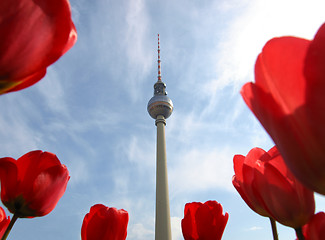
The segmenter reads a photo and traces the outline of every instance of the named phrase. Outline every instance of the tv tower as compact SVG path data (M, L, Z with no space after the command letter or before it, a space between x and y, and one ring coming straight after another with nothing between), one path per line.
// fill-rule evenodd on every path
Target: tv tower
M167 169L166 146L165 139L165 130L166 120L171 114L173 110L173 104L171 100L167 95L166 88L166 84L162 82L161 75L160 45L159 34L158 33L158 79L154 86L154 95L148 103L147 108L148 112L152 118L156 119L155 124L157 127L157 147L156 158L157 162L156 169L156 210L155 233L155 240L171 240L170 208L169 205L168 180Z

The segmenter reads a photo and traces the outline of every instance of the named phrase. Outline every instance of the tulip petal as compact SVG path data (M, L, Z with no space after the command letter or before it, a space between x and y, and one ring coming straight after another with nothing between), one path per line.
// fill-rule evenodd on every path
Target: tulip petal
M325 80L325 72L324 68L325 64L325 24L323 24L318 31L313 40L310 44L307 53L304 63L304 73L306 78L308 82L306 89L306 105L307 113L311 122L317 126L321 126L324 122L325 118L325 106L324 102ZM318 141L320 141L324 144L325 129L320 127L312 134L316 134Z
M290 169L300 181L317 192L325 194L325 166L324 161L325 151L324 147L325 143L325 129L321 127L325 120L323 94L325 87L323 79L324 70L321 66L325 62L324 57L324 44L325 27L323 26L312 41L291 37L286 37L273 39L268 42L257 59L255 67L255 75L256 83L248 83L243 86L241 93L246 103L273 139L287 164ZM306 79L305 75L310 77L319 80L312 80ZM317 73L314 66L320 67ZM312 54L316 52L321 54Z
M0 36L2 36L0 40L0 50L1 54L0 63L0 94L11 91L16 91L29 86L40 80L45 75L46 69L49 65L53 63L69 49L73 46L76 40L76 30L71 18L70 6L68 0L50 0L46 1L40 0L14 0L2 2L0 6Z
M246 157L241 155L235 155L233 159L234 164L234 168L235 174L232 181L233 185L236 189L242 198L251 209L257 213L268 218L269 214L265 210L265 206L261 205L262 201L259 198L252 184L254 180L254 173L256 166L256 159L261 159L266 152L262 149L258 148L254 148L250 150Z
M266 169L263 173L256 171L255 174L255 179L254 183L256 188L259 189L258 195L260 194L267 209L271 213L273 218L281 223L285 225L290 226L291 216L288 216L288 213L295 213L294 218L296 215L296 210L300 208L299 202L295 202L296 198L294 198L295 194L295 190L293 188L283 175L274 169L272 172L270 168L266 168ZM299 223L299 225L293 227L298 227L304 225ZM285 223L288 221L290 223Z
M1 239L4 234L10 222L10 216L6 217L6 214L2 207L0 207L0 237Z
M189 240L194 240L198 239L199 236L198 235L195 220L195 214L198 208L203 205L202 203L198 202L195 202L191 203L187 203L185 206L184 213L184 217L181 222L183 237L184 235L184 239Z
M82 240L103 240L107 239L114 240L122 240L126 239L127 233L127 226L129 218L128 212L122 209L118 210L115 208L109 208L101 204L96 204L91 208L89 213L84 217L83 223L81 231Z
M7 204L14 199L17 195L16 191L18 183L17 178L18 180L18 170L17 168L15 159L7 157L3 158L0 158L0 170L1 190L1 199L5 205ZM8 209L11 211L11 208Z
M26 88L34 84L44 77L46 73L46 69L41 69L41 70L37 72L26 77L16 81L12 81L11 79L4 80L0 80L0 94L2 94L11 91L18 91L22 89Z
M313 191L309 190L299 182L287 167L282 157L276 147L273 148L261 155L253 153L256 151L261 152L261 150L257 148L252 149L245 158L243 164L241 158L238 166L235 166L238 162L234 160L234 168L237 169L233 178L233 184L243 199L252 210L263 216L271 217L282 224L295 228L303 226L310 218L314 214L315 208L314 195ZM242 176L243 182L236 181L236 176L239 171L243 176L247 173L254 176L246 179ZM237 155L233 158L235 159Z
M304 69L303 67L305 77L308 81L307 88L307 96L311 98L307 100L314 100L317 105L321 106L318 101L323 100L323 91L325 87L324 78L325 80L325 72L324 68L325 62L325 43L324 45L325 37L325 22L319 29L314 38L309 45L304 63ZM323 106L322 110L324 110L324 104Z
M325 104L324 100L325 84L325 23L320 28L309 46L305 60L304 71L307 83L305 105L303 114L307 119L303 126L305 127L309 134L308 138L304 138L306 147L307 154L305 162L310 166L306 169L312 168L313 174L307 176L304 168L298 169L303 172L299 174L308 179L314 175L316 179L311 178L310 182L313 181L314 185L320 184L318 188L321 189L321 193L325 194L325 159L324 161L325 153L325 128L323 127L325 120ZM316 185L312 187L317 188Z
M41 216L46 215L52 211L58 202L65 192L68 182L69 178L69 173L67 169L63 164L63 166L59 165L60 166L55 166L50 168L45 171L41 172L35 179L33 185L33 191L26 194L26 199L33 197L33 202L28 207L32 209L37 209L37 215ZM29 195L33 193L33 196Z
M262 88L266 93L270 93L273 97L280 105L284 114L289 114L304 103L305 94L299 90L303 89L306 85L304 76L302 71L307 49L310 41L304 39L292 37L282 37L280 38L274 38L267 42L257 60L255 67L255 77L256 85Z
M318 212L318 213L314 215L308 223L303 228L303 232L306 240L321 240L325 239L325 213L323 212Z
M53 210L57 203L64 193L69 179L69 173L66 166L62 165L54 153L45 152L39 151L32 151L24 155L17 160L10 158L0 158L1 200L10 211L20 217L29 217L44 216Z
M223 209L221 204L215 201L208 201L204 203L197 202L187 203L184 210L184 217L182 220L182 232L185 240L201 240L205 239L214 240L220 240L222 236L228 220L229 215L226 212L223 216Z
M200 237L200 239L207 239L220 240L222 237L228 218L228 214L224 215L222 215L222 211L223 211L221 204L214 201L207 201L207 202L197 209L195 216L197 226L197 230L198 234Z

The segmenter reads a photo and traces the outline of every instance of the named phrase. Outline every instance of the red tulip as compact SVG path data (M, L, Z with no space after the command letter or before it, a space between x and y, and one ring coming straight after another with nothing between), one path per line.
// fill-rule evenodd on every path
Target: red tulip
M3 236L10 222L10 216L6 217L6 214L2 207L0 207L0 239Z
M181 222L182 229L183 235L185 240L219 240L221 239L229 217L228 213L223 214L223 209L221 204L215 201L208 201L204 203L198 202L194 202L185 204L184 217Z
M23 89L32 85L45 76L46 68L57 60L67 51L73 46L77 38L76 30L71 18L70 4L68 0L2 0L0 6L0 50L1 54L0 63L0 94Z
M115 208L109 208L104 205L100 204L96 204L90 208L90 212L85 215L82 226L81 231L81 239L84 240L125 240L127 235L127 227L129 219L128 212L122 209L118 210Z
M66 166L62 165L54 153L38 151L32 151L24 155L17 160L9 157L0 158L0 169L1 191L1 199L3 203L8 209L12 213L19 217L34 217L47 215L49 213L54 209L57 203L64 193L69 179L69 173Z
M248 153L246 157L239 155L234 156L234 165L235 175L233 178L233 184L244 200L251 209L263 216L271 217L280 223L295 228L302 227L313 215L315 210L314 193L299 182L289 170L285 164L281 156L276 147L274 147L267 152L259 148L254 148Z
M256 181L254 177L254 173L256 170L256 160L261 159L262 161L265 157L269 158L269 156L265 154L265 150L258 148L254 148L248 153L246 157L242 155L235 155L233 160L234 164L234 170L235 174L233 177L232 182L234 186L242 198L251 209L257 213L265 217L271 217L269 213L265 209L264 203L263 203L258 195L255 194L259 191L255 187L254 182Z
M305 238L305 240L324 240L325 238L325 213L323 212L318 212L320 213L315 214L308 223L304 226L303 227L303 234Z
M313 190L322 194L325 194L325 96L325 23L319 30L312 41L293 37L284 37L271 39L264 47L257 59L255 67L255 83L248 83L243 86L241 93L246 103L272 138L280 151L286 163L292 172L300 181Z

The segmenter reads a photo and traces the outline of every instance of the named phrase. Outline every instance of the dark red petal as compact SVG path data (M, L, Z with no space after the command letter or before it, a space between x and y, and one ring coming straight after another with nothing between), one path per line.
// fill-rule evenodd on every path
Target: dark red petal
M14 205L13 200L16 198L17 194L16 192L18 183L18 170L16 164L16 160L12 158L6 157L4 158L0 158L0 169L1 191L1 199L4 204L8 207L12 213L14 209Z
M0 94L2 94L8 92L18 91L22 89L26 88L34 84L44 77L46 73L46 69L41 69L41 70L33 74L29 75L25 78L20 79L19 81L14 81L14 83L11 79L0 81Z
M310 43L305 61L305 66L304 71L307 83L306 92L306 105L304 115L305 113L307 120L305 126L306 130L312 136L306 140L309 152L308 158L310 161L309 165L314 166L316 175L320 176L318 181L325 181L325 163L324 159L325 153L325 128L323 127L325 119L325 94L324 96L325 88L325 24L323 24L318 31L314 39ZM323 194L325 194L325 187L323 190Z
M214 231L212 230L214 230L212 225L214 217L209 207L205 204L204 204L198 208L196 213L195 216L195 220L199 239L213 239Z
M245 101L250 108L274 141L290 169L302 182L314 190L321 193L325 194L325 165L323 160L325 153L324 147L325 141L325 130L319 127L325 122L325 117L322 104L323 91L321 87L306 80L304 76L304 68L306 53L308 58L309 51L308 47L317 39L323 39L324 32L322 27L313 42L302 39L290 37L272 39L263 49L256 62L255 70L256 84L250 83L243 86L241 93ZM310 85L318 89L319 94L312 92L315 90L308 90ZM322 40L315 45L321 45ZM308 99L313 99L309 104Z
M4 158L0 159L0 166L1 188L2 200L11 212L19 214L20 217L29 217L42 216L48 214L56 205L58 201L62 196L66 188L67 183L69 179L69 173L66 167L60 163L58 159L54 154L37 150L38 151L32 151L20 157L17 161L11 158Z
M256 62L255 69L255 77L256 85L262 88L265 92L270 94L281 107L282 111L286 114L290 114L298 107L304 104L305 98L305 94L304 90L306 85L305 79L303 74L304 60L310 41L303 39L292 37L283 37L279 38L275 38L266 43Z
M253 148L245 157L241 155L234 155L234 163L235 175L233 178L232 182L234 186L242 198L251 209L257 213L263 216L270 216L265 210L263 205L254 191L252 184L254 180L254 173L256 166L257 168L256 161L259 159L266 153L263 149L257 148Z
M39 168L38 166L40 161L40 157L42 153L42 151L40 150L36 150L27 153L17 159L17 166L19 170L19 177L21 181L25 179L28 174L30 175L32 172L33 176L37 174L39 172ZM30 180L33 181L33 180L34 179Z
M306 94L307 100L306 98L307 107L309 111L308 113L312 115L312 119L317 125L322 122L325 118L325 113L324 115L325 107L324 99L325 83L325 68L324 70L325 62L325 23L320 28L311 42L309 46L305 60L305 66L304 71L307 82ZM324 131L322 127L318 129L321 133L324 141Z
M83 221L81 229L81 239L83 240L87 240L87 230L89 219L90 221L89 213L87 213L84 218Z
M198 235L196 225L195 215L199 207L202 206L202 203L198 202L194 202L190 203L187 203L185 206L184 213L184 217L181 222L182 231L184 239L187 240L196 240L198 239Z
M46 215L52 211L55 207L58 202L65 192L69 178L70 178L69 173L67 169L64 165L55 166L48 169L38 174L38 175L35 179L30 191L23 192L23 196L25 197L26 201L30 203L28 207L32 210L34 210L37 216L42 216Z
M256 165L256 161L262 157L266 152L263 149L256 147L252 149L251 149L246 156L245 159L244 165L247 165L251 167L255 167Z
M26 186L24 185L31 186L32 185L36 177L43 171L52 167L57 166L61 166L61 164L59 160L55 154L48 152L44 152L40 150L36 150L27 153L21 157L17 160L17 164L19 171L19 176L18 176L22 183L21 187Z
M265 217L269 217L270 215L265 209L264 205L263 205L261 200L257 194L255 192L252 185L244 187L239 187L239 186L234 184L235 187L237 191L248 206L255 212L260 215ZM246 189L250 188L249 190ZM247 195L248 190L249 192Z
M279 127L279 122L283 119L285 115L280 106L271 95L258 86L253 83L246 83L241 90L241 94L245 102L269 134L274 138L278 135L280 135L279 129L281 125Z
M6 230L10 222L10 216L6 217L6 214L2 207L0 207L0 238L2 237Z
M127 232L127 226L129 218L128 214L124 209L118 210L115 208L109 208L102 205L98 205L90 210L90 213L85 217L82 228L82 240L98 240L102 239L123 240L126 238Z
M325 239L325 213L323 212L318 212L320 213L315 214L308 223L308 224L303 227L303 229L304 235L306 240L321 240Z
M307 51L306 57L304 63L304 75L308 82L307 85L307 98L311 93L310 97L313 97L315 102L319 106L319 100L323 100L323 94L319 95L321 92L322 94L325 87L324 78L325 80L325 72L324 68L325 62L325 22L320 28L311 42ZM322 110L324 110L324 103L323 106Z
M86 214L83 220L81 231L81 239L83 240L87 240L88 224L90 220L91 222L92 217L97 214L97 212L101 210L102 209L107 209L107 207L105 205L101 204L96 204L91 207L89 213Z
M98 211L101 211L101 209L107 209L108 207L102 204L97 204L93 205L90 209L89 214L89 218L92 218L94 214L95 215Z
M325 177L322 177L325 167L322 160L319 160L324 154L318 152L323 152L319 144L313 137L307 122L305 111L301 108L290 115L285 115L281 107L270 94L267 93L261 88L252 83L246 83L241 90L241 93L246 103L266 130L270 135L274 141L291 171L305 184L317 191L325 193ZM315 159L310 159L313 155ZM314 156L318 154L319 158ZM309 163L308 161L314 161Z
M243 182L244 177L243 176L243 170L242 172L244 162L245 160L245 156L241 155L235 155L233 158L233 163L235 175L236 182Z
M256 161L261 158L265 152L263 149L258 148L254 148L249 151L249 152L246 157L241 155L235 155L233 159L235 175L236 175L236 181L247 184L248 186L252 181L254 176L253 173L254 169L256 166Z
M104 238L105 232L109 223L109 219L107 219L100 214L101 210L106 211L107 207L103 206L102 208L92 208L89 213L89 214L86 215L82 228L83 228L85 233L82 239L83 240L105 239Z
M288 181L295 181L295 179L291 172L290 172L283 159L281 155L276 146L272 147L267 153L269 157L269 160L266 162L264 162L264 166L271 167L271 166L282 175L287 177L291 177L294 179L288 179Z
M224 216L223 214L223 210L221 204L215 201L208 201L202 205L197 211L196 216L197 232L198 230L199 239L209 239L220 240L223 234L224 229L226 225L225 217L227 220L228 216Z
M302 192L302 185L298 186L284 175L275 167L265 162L263 172L256 171L254 184L258 190L259 193L265 204L266 208L274 219L284 225L295 228L303 226L313 214L315 208L313 198L313 191ZM278 161L281 157L277 159L272 159L272 161ZM312 201L304 201L306 199L310 200Z
M46 1L38 0L31 1L27 0L4 0L0 6L0 34L2 37L0 40L0 51L2 54L0 61L0 86L6 86L5 90L0 90L1 93L11 91L8 87L9 80L13 82L13 89L16 90L23 88L16 85L17 81L20 85L24 79L29 79L26 87L36 82L44 76L44 69L54 62L68 50L76 42L76 34L75 27L71 19L71 15L70 6L68 0L50 0Z
M227 224L229 218L229 214L227 212L223 215L224 214L217 215L214 221L215 223L215 236L216 236L221 240L223 233ZM221 207L221 214L222 212L222 205Z
M258 169L257 161L266 158L265 161L269 160L268 159L268 155L266 155L266 153L263 149L255 147L256 148L251 149L245 158L242 170L243 177L243 181L246 185L250 185L252 182L254 178L254 172L257 167Z
M110 231L106 231L105 239L124 240L126 239L127 233L127 225L129 220L129 216L127 212L126 211L122 209L118 210L115 208L109 208L107 212L107 216L110 218L114 219L114 221L111 221L109 227Z

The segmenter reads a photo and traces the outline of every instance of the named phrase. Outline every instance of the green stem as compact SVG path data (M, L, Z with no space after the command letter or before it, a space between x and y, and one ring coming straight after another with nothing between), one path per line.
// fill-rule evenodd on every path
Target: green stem
M2 240L6 240L14 224L18 218L18 215L14 214L4 234L1 239Z
M273 237L274 240L278 240L278 235L277 231L276 222L274 219L270 217L269 219L270 219L272 229Z
M304 236L302 232L302 228L300 227L298 228L296 228L295 231L298 238L298 240L305 240Z

